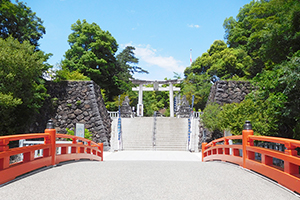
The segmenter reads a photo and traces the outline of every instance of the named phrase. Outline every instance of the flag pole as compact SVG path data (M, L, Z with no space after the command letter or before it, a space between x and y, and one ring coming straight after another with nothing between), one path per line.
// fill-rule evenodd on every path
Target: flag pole
M192 49L190 49L190 66L192 63Z

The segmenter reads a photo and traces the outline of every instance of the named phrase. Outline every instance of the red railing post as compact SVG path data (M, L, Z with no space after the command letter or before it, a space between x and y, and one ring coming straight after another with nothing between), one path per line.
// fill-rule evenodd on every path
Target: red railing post
M284 172L288 173L289 174L299 174L299 166L296 165L285 160L284 163ZM285 154L293 156L297 156L297 151L294 149L297 147L292 146L291 143L285 143L286 151L285 149Z
M6 157L5 157L1 159L0 160L0 170L5 169L9 167L10 157L8 156ZM9 145L8 147L9 141L10 140L5 139L1 139L0 142L0 152L3 152L9 150Z
M76 146L72 146L71 149L71 153L77 153L77 147ZM72 139L72 144L77 144L77 137L73 138Z
M56 129L54 129L54 125L52 120L50 119L47 124L45 131L45 133L48 133L50 137L51 149L51 165L54 166L55 166L56 162Z
M99 148L100 152L101 151L100 155L101 157L101 161L103 161L103 143L98 143L100 147Z
M226 155L230 155L230 148L224 148L224 154ZM224 145L229 145L229 140L226 138L224 138Z
M249 135L253 135L253 132L251 122L247 120L244 125L244 128L242 132L242 144L243 150L242 148L243 152L243 167L246 168L246 159L249 158L248 153L246 149L246 146L249 145L248 137ZM252 158L252 153L251 156Z
M205 148L207 144L208 143L204 142L202 144L202 163L204 160L205 152L204 154Z

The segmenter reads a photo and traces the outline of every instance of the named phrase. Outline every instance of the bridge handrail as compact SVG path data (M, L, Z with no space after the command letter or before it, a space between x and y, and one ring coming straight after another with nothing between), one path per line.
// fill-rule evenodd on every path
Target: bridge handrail
M242 136L241 135L237 135L235 136L230 136L219 138L210 142L211 143L206 144L206 148L211 146L215 146L216 144L220 142L224 142L230 140L241 140L242 138Z
M284 144L285 146L289 145L287 146L295 146L295 148L300 147L300 141L292 139L282 138L277 137L263 136L250 135L249 138L250 141L254 141L255 140L267 142L276 143Z
M46 129L44 133L24 134L4 136L0 136L0 185L12 180L19 176L34 170L44 167L50 166L54 166L59 163L64 161L86 159L94 160L103 161L103 144L98 144L94 142L87 139L76 136L69 135L63 134L56 134L56 129ZM19 147L13 148L9 148L9 142L14 141L28 139L36 139L38 138L44 138L44 144L40 144L29 146ZM21 161L14 163L10 163L10 157L18 154L22 154L23 159ZM68 138L72 139L72 143L56 143L57 138ZM44 152L41 156L35 157L34 155L37 150ZM57 153L57 148L61 148L60 154ZM70 152L66 151L70 148L71 150ZM84 142L78 142L78 140L82 141ZM82 143L85 142L86 144Z
M253 130L243 130L243 134L239 136L230 136L217 139L209 143L202 143L202 161L210 161L219 160L234 163L246 168L257 172L274 180L293 191L300 193L300 157L297 153L296 148L300 148L300 141L296 140L276 137L260 136L253 135ZM277 150L254 146L254 141L261 141L275 143L284 144L286 148L284 152ZM284 160L284 166L275 166L273 163L273 158ZM242 145L230 145L228 140L242 139ZM256 159L256 155L260 154L262 159ZM223 144L219 143L223 142Z
M49 135L44 133L31 133L29 134L20 134L12 135L4 136L0 136L1 141L2 141L6 140L10 142L11 141L15 141L23 139L33 139L44 138L49 137ZM2 144L1 142L0 145Z

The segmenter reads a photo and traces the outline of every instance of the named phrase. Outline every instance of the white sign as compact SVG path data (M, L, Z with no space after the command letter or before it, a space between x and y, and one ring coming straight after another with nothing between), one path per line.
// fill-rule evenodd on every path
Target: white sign
M78 123L76 123L76 129L75 136L78 136L84 138L84 133L85 127L84 129L84 124Z

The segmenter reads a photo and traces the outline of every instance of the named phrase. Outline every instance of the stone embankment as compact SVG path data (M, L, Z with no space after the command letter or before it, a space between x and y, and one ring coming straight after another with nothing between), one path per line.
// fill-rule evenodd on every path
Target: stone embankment
M228 104L233 103L238 103L242 102L245 98L246 95L250 93L253 89L253 86L247 81L216 81L211 87L211 89L207 104L212 103L216 103L220 105ZM212 132L205 128L203 123L200 123L199 131L200 129L199 138L199 148L203 142L209 142L213 140L224 136L223 132L216 131Z
M100 87L92 81L64 81L59 83L51 82L47 82L47 90L50 98L46 100L45 104L36 118L36 122L31 128L30 132L42 132L45 128L45 124L49 118L53 119L55 127L58 133L67 133L66 128L73 130L75 130L76 123L81 123L85 124L85 128L91 132L93 136L93 141L98 142L96 143L103 142L106 149L110 146L111 120L106 108L100 91Z
M244 100L245 96L252 91L252 87L250 83L251 82L243 81L217 81L212 85L210 93L208 100L208 104L209 103L215 102L221 105L225 104L226 103L239 103Z

